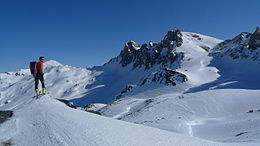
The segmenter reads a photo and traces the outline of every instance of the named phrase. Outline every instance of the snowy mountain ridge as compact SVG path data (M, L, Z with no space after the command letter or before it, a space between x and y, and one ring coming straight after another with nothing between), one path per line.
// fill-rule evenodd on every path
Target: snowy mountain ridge
M91 68L77 68L61 64L52 60L46 62L45 74L47 90L49 95L38 100L34 100L34 80L30 74L29 69L23 69L17 72L0 73L0 111L14 110L14 117L0 125L0 141L3 142L11 139L15 145L24 138L35 135L35 141L24 142L20 145L33 145L37 144L44 145L85 145L84 141L91 141L89 145L123 145L128 141L130 145L138 145L134 139L138 137L143 137L139 145L170 145L179 141L178 145L259 145L260 131L259 121L260 105L259 66L259 28L253 33L242 33L233 39L225 41L199 34L189 32L169 31L160 43L152 42L140 45L133 41L127 42L119 55L102 66L98 66ZM151 137L137 130L138 128L153 133L149 127L139 127L134 124L129 127L127 122L115 121L115 119L162 129L158 131L158 140L147 142ZM114 130L124 136L124 132L117 130L123 127L131 134L121 141L121 136L109 137L103 133L115 134ZM52 98L61 99L73 103L78 109L70 109ZM95 116L83 111L95 111L106 117ZM95 128L87 126L89 122L97 123ZM215 142L205 141L194 137L210 140ZM93 135L83 129L92 130ZM107 123L111 128L103 128ZM27 117L32 117L31 121L27 121ZM22 131L27 131L23 137ZM180 137L174 134L180 132ZM10 127L14 124L18 127ZM42 131L38 134L37 130Z
M134 85L131 87L139 87L146 83L145 80L153 77L156 73L160 74L164 72L168 69L168 74L170 69L175 74L183 77L187 76L187 78L179 83L186 82L181 88L177 87L179 84L175 84L175 78L167 75L162 75L156 80L166 80L167 82L155 82L159 86L163 86L167 84L170 77L171 79L172 85L179 89L183 92L192 86L196 86L207 82L215 80L218 76L216 68L210 67L207 66L212 58L208 56L207 50L217 45L221 40L206 36L187 32L181 32L178 30L174 31L169 31L160 43L150 42L146 44L140 45L133 41L126 43L123 49L118 56L112 59L107 63L102 66L91 68L88 69L102 73L94 79L97 81L87 87L93 89L89 94L82 98L76 99L71 102L75 103L78 106L85 106L81 103L112 103L118 95L126 89L130 85ZM209 77L200 78L201 74L207 74ZM188 69L192 74L188 75ZM113 80L113 86L110 85ZM153 82L154 80L149 80Z
M211 52L215 55L219 57L222 57L226 55L230 56L233 59L239 59L237 58L245 59L250 58L253 60L260 61L260 56L259 58L260 53L258 48L260 48L260 28L257 28L255 32L253 33L254 34L245 32L240 34L233 39L224 41L215 47L213 51Z

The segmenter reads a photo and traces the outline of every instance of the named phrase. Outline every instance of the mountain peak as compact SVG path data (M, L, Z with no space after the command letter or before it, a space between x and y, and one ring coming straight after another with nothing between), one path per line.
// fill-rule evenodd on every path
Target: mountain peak
M260 49L260 29L258 26L255 31L252 35L249 41L249 48L253 49L254 50L258 48L259 47Z
M229 56L230 57L233 59L239 59L237 58L243 59L250 58L253 60L260 60L259 54L260 42L260 28L257 27L257 28L253 34L248 32L243 32L238 35L235 37L233 39L224 41L216 46L213 53L219 57Z
M126 43L123 49L120 53L119 58L121 58L120 63L123 67L133 63L134 68L137 67L145 66L146 70L147 69L151 68L154 64L160 64L164 65L168 63L172 63L178 58L182 56L183 55L177 55L178 53L172 50L175 48L181 46L183 41L182 39L182 35L180 30L171 30L173 31L168 31L163 40L159 43L150 42L145 44L140 45L133 41L130 41Z
M54 60L50 60L45 62L46 66L62 66L62 64Z
M141 46L134 41L132 40L126 43L125 44L124 48L129 49L129 51L133 50L137 50L140 49Z
M172 42L176 42L176 46L179 47L181 46L183 41L182 39L182 35L181 31L177 29L178 30L173 31L175 30L168 31L163 40L162 41L163 44L167 45L167 47L172 47L170 46L174 43Z

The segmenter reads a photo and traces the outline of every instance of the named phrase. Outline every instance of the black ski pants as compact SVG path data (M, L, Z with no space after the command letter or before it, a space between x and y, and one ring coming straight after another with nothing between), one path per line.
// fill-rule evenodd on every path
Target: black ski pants
M39 79L41 83L42 84L42 88L45 88L44 79L44 74L37 74L35 77L35 89L38 89Z

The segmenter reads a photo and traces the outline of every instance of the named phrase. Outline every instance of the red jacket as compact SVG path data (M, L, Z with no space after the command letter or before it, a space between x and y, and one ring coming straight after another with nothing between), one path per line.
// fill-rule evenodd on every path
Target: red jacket
M38 62L37 66L38 72L39 74L43 74L44 72L44 63L42 62Z

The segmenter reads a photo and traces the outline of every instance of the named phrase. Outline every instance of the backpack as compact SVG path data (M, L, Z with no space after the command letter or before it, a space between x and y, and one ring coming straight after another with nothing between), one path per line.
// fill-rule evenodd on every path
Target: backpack
M33 61L35 62L30 62L30 70L31 74L36 75L37 73L37 62Z

